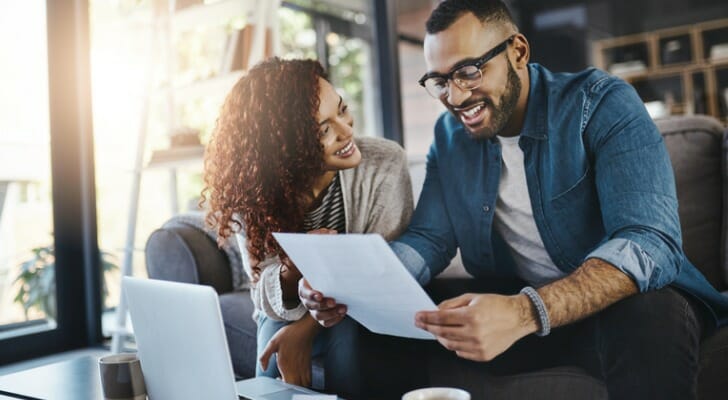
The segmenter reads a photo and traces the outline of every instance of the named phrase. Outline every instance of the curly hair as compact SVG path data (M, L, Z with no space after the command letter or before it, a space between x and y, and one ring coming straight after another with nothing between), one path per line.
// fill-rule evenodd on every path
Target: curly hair
M201 202L209 202L206 223L216 227L220 246L232 234L244 228L247 239L247 248L253 265L270 255L286 256L273 237L272 232L294 232L302 230L307 202L316 178L324 173L323 148L319 140L319 125L316 119L319 107L319 78L327 78L322 66L315 60L284 60L274 57L256 65L236 83L224 102L205 155L204 187Z

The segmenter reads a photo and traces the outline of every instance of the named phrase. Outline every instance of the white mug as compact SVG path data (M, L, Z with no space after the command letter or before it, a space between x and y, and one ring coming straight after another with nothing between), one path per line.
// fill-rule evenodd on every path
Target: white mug
M402 396L402 400L470 400L471 398L470 394L466 391L458 388L438 387L426 388L414 390L406 393Z

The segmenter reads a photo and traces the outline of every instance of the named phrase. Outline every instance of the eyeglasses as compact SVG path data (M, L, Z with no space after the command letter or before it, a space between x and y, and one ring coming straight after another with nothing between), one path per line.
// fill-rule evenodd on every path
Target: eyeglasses
M451 81L459 88L467 91L475 89L481 86L483 78L482 67L489 61L504 51L507 47L514 39L516 35L511 36L487 52L481 57L474 60L466 60L455 66L446 74L442 74L431 72L424 75L418 82L422 86L427 90L429 94L435 98L441 98L448 94L448 82Z

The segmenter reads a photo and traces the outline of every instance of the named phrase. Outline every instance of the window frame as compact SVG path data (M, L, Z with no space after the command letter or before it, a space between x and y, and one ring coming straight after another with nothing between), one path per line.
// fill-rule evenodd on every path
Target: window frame
M88 0L46 0L50 138L53 222L56 280L57 324L56 328L0 339L0 364L16 362L36 357L100 344L102 339L101 330L101 308L100 259L96 235L96 216L91 108Z

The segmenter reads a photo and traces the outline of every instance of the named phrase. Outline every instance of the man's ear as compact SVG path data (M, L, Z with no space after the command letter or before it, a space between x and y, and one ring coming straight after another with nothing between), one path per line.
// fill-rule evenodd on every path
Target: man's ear
M530 46L527 39L524 35L519 33L515 37L512 45L515 53L514 62L516 68L526 68L530 58Z

